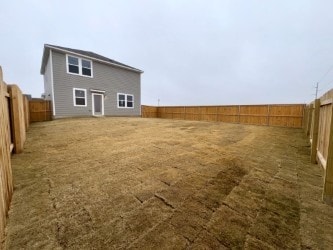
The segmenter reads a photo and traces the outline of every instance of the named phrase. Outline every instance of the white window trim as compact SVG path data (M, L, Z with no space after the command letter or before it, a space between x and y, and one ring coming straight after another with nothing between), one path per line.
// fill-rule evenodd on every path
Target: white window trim
M134 95L131 94L117 93L117 107L123 109L134 109L135 100L134 99ZM123 107L119 106L119 95L125 95L125 107ZM132 96L133 100L132 103L133 101L133 107L127 107L127 96Z
M93 78L93 64L92 60L91 60L68 54L66 54L66 68L67 74L69 74L73 75L86 77L91 78ZM79 69L79 73L78 74L70 72L69 71L69 63L68 59L69 55L71 57L77 58L78 60L79 66L78 64ZM89 61L91 65L91 76L85 75L82 74L82 60Z
M78 88L73 88L73 105L76 107L87 107L87 91L86 89ZM76 99L75 90L79 90L84 91L85 95L85 105L77 105L76 103Z

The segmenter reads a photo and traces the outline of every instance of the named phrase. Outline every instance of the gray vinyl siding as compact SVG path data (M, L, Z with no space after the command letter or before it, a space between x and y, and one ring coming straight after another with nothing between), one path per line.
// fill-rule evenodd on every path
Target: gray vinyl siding
M45 100L52 100L52 83L51 66L51 60L49 56L45 69L44 78L44 88Z
M93 78L77 75L67 74L66 55L58 52L52 51L53 65L54 94L55 98L56 118L64 117L83 116L92 116L92 93L89 89L105 90L104 109L104 116L139 116L141 113L141 92L140 73L135 72L128 70L115 67L94 61L92 62L93 72ZM87 107L74 107L73 88L87 89ZM122 93L134 95L134 108L118 108L117 101L117 93Z

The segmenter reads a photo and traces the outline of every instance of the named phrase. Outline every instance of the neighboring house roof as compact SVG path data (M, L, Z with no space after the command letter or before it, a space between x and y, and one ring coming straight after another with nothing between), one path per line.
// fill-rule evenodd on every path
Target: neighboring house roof
M49 51L52 49L53 50L71 54L84 57L92 60L122 68L126 69L140 73L143 73L143 71L111 59L100 55L93 52L75 49L68 48L64 47L47 44L44 45L44 50L42 59L42 63L40 73L44 75L45 71L46 64L48 60L49 55Z

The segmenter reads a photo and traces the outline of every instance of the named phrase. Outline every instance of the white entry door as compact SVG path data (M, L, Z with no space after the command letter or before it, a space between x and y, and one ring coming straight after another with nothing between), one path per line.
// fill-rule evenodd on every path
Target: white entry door
M104 95L102 94L96 93L92 93L92 107L93 115L96 116L103 116L104 114Z

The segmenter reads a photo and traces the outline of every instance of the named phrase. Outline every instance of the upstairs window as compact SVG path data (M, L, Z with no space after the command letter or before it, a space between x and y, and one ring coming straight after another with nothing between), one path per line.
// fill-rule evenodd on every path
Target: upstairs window
M89 76L91 76L91 61L86 60L82 59L82 75Z
M134 108L134 97L133 95L118 93L118 108Z
M80 75L83 76L92 77L92 61L73 56L67 55L67 73L72 74Z
M74 106L87 106L87 96L86 92L87 93L86 89L74 88L73 91Z
M68 70L70 73L79 74L79 59L75 57L68 56Z

